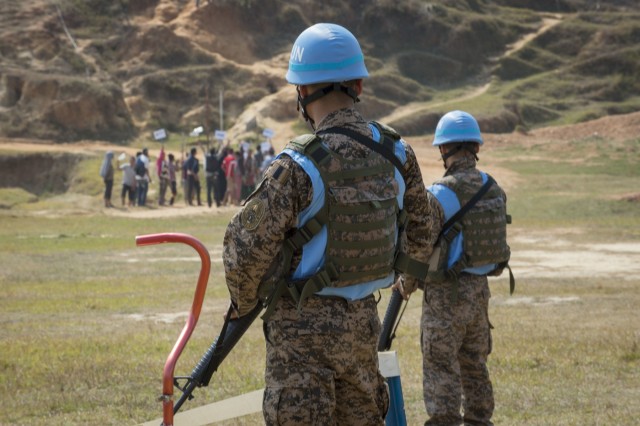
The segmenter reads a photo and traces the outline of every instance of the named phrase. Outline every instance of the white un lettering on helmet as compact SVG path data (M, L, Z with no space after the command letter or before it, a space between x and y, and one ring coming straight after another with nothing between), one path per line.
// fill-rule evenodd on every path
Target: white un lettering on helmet
M291 61L302 62L302 59L304 51L304 47L295 44L292 49L290 59Z

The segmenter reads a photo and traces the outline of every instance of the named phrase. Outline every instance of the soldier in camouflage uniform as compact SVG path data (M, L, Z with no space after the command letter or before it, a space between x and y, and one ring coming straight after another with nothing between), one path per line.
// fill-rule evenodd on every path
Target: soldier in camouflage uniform
M232 305L239 316L247 315L259 302L268 307L263 319L266 344L266 364L263 414L267 425L383 425L389 402L387 386L379 371L376 346L380 327L375 292L391 286L396 278L396 251L402 245L400 255L425 268L430 214L420 170L412 149L400 138L391 141L392 129L366 122L354 106L362 90L362 82L368 75L360 47L354 36L345 28L331 24L316 24L300 34L292 50L287 80L298 87L298 107L315 134L294 138L267 170L264 179L229 225L224 240L224 266ZM401 171L385 157L338 131L345 128L380 145L383 140L389 143L391 156L396 155ZM419 278L407 275L406 282L417 285ZM398 232L400 222L404 223L408 232ZM397 218L402 210L406 216L406 222Z
M462 258L466 263L454 274L444 274L440 271L431 270L434 266L432 261L425 285L421 325L422 335L424 401L429 418L424 425L450 426L469 425L492 425L491 419L494 408L493 390L486 364L492 346L488 308L490 294L487 275L500 275L509 256L506 240L506 195L494 181L487 193L462 217L481 217L476 222L464 219L460 241L462 253L452 248L439 269L446 269ZM429 203L437 207L429 211L436 226L432 230L436 236L440 233L446 221L471 199L488 179L488 175L476 169L477 155L483 142L477 122L470 114L460 111L452 111L441 118L436 130L433 146L439 147L446 171L444 177L428 188ZM483 247L484 258L474 262L472 258L482 257L478 250L471 254L467 239ZM489 207L491 213L478 216L473 209L481 205ZM496 223L496 227L476 225L482 223ZM495 228L499 238L487 231ZM450 245L456 247L455 238Z

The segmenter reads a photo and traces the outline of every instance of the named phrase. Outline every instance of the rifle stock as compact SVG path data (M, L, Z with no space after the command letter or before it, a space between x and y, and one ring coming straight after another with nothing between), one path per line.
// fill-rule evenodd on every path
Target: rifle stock
M395 331L399 322L400 310L403 302L403 298L401 294L398 290L393 290L392 293L383 322L377 348L379 352L390 350L392 342L395 337Z
M174 383L183 393L174 406L174 414L176 414L185 401L193 398L192 393L195 388L208 386L212 376L226 357L262 311L263 306L259 303L251 312L239 318L226 320L218 337L216 337L211 345L194 368L190 376L186 377L179 377L174 378ZM187 379L187 383L183 388L179 388L177 380L181 378ZM226 318L229 318L230 313L229 311Z

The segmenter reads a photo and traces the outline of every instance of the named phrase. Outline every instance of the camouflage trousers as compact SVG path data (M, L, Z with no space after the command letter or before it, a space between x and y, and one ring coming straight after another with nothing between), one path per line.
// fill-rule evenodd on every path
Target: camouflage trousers
M477 276L463 273L459 278L457 303L451 304L451 283L435 284L426 284L425 289L421 325L422 334L421 339L423 358L423 384L424 400L429 419L424 425L450 426L469 425L494 425L490 420L494 409L493 391L486 363L492 348L490 325L488 315L488 305L490 293L486 276ZM461 405L464 415L460 412Z
M373 296L354 302L348 302L343 299L313 296L305 301L302 310L298 311L293 301L284 297L280 300L272 317L264 323L266 346L266 367L265 376L266 386L263 403L263 412L266 425L383 425L389 402L387 384L378 369L377 342L380 326L376 303Z

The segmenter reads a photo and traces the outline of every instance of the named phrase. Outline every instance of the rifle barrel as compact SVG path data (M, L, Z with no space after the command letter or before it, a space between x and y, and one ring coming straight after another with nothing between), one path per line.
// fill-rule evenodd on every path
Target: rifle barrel
M378 344L378 351L387 351L391 349L392 342L395 337L395 330L400 312L400 308L403 302L403 298L401 294L398 290L393 290L383 322Z
M181 397L174 405L174 414L178 412L183 403L190 398L193 391L196 387L203 387L208 386L213 374L240 339L244 335L263 309L262 305L259 303L251 312L239 318L226 320L220 335L216 337L211 345L207 350L193 370L190 377L191 379L186 386Z

